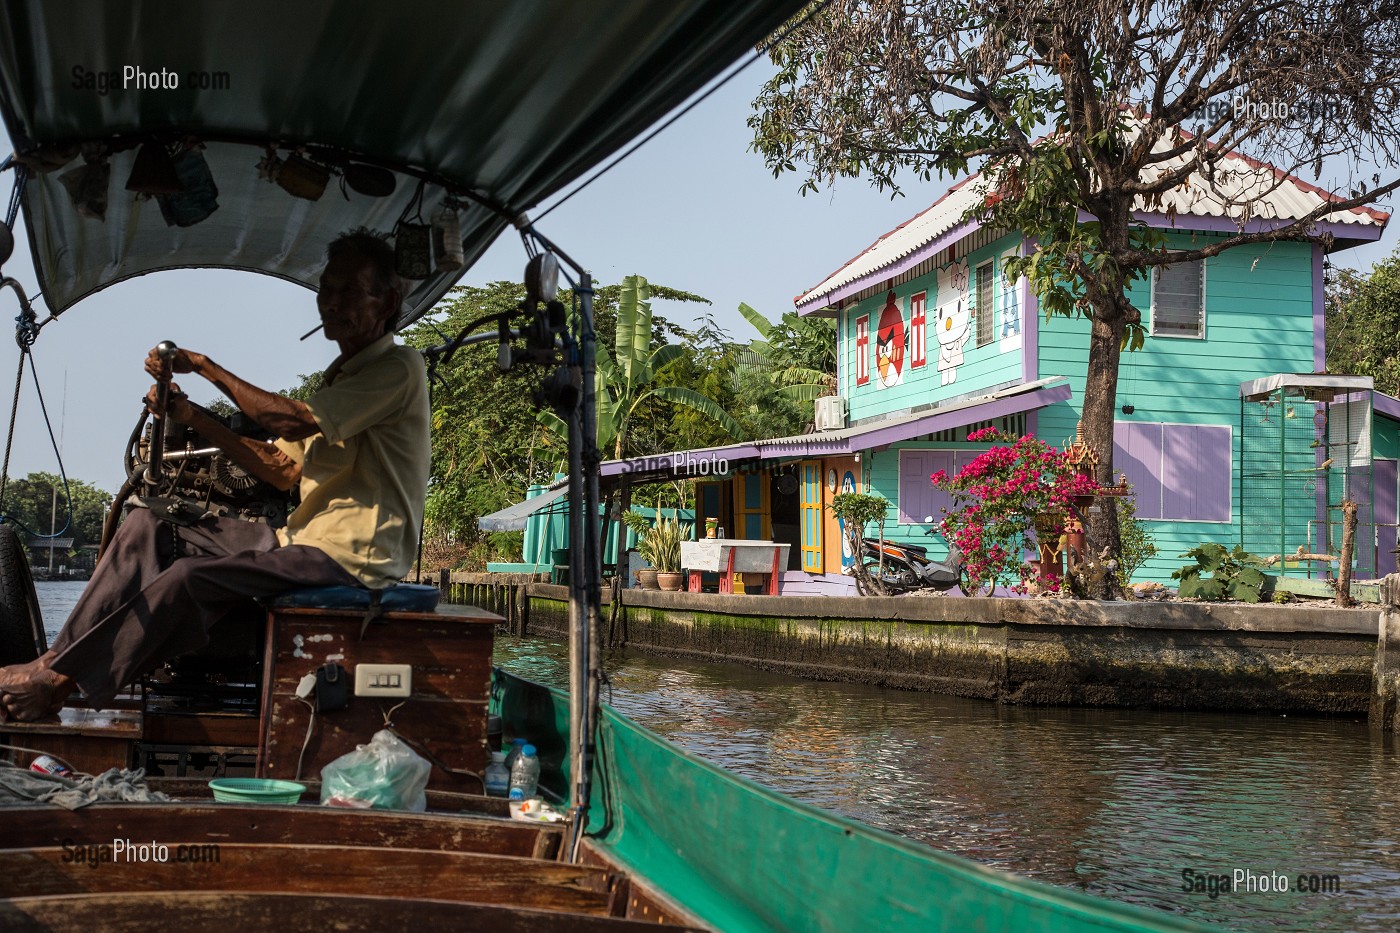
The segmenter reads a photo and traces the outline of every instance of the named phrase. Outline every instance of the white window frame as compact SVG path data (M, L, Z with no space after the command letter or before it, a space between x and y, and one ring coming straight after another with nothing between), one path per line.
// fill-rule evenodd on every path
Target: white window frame
M997 286L995 256L972 268L972 290L976 302L977 328L974 338L975 347L989 346L997 342L994 314ZM981 306L980 275L981 270L990 266L989 275L988 301L989 307L985 311L987 322L988 341L983 342L981 338L984 310Z
M1234 523L1234 499L1237 465L1235 457L1235 437L1233 425L1161 421L1142 423L1157 425L1163 429L1176 426L1194 427L1224 428L1228 433L1228 475L1230 479L1227 485L1226 513L1228 517L1224 519L1172 518L1159 517L1141 519L1144 521L1183 524L1201 524L1230 525ZM1159 503L1159 514L1165 499L1166 489L1160 485L1165 471L1165 461L1167 454L1164 443L1159 451L1159 461L1156 472L1159 485L1159 494L1163 496L1162 503ZM1115 474L1122 471L1115 469Z
M1150 300L1149 305L1150 335L1154 337L1199 340L1206 340L1207 330L1206 297L1207 291L1207 260L1196 260L1200 266L1200 323L1199 332L1194 334L1180 331L1158 331L1156 324L1157 301L1156 288L1160 266L1154 266L1150 278Z

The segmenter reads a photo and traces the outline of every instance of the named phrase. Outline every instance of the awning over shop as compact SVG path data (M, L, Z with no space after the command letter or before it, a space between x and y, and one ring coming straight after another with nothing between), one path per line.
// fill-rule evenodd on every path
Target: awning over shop
M478 526L482 531L493 532L520 531L525 530L529 516L563 498L567 492L567 482L562 482L548 488L541 494L512 505L498 511L478 518Z
M1071 389L1066 378L1057 376L1003 389L993 393L948 404L922 412L860 424L840 430L604 462L600 467L603 480L615 482L625 474L635 483L677 478L696 479L725 474L750 462L810 457L842 456L940 432L1035 410L1071 398Z

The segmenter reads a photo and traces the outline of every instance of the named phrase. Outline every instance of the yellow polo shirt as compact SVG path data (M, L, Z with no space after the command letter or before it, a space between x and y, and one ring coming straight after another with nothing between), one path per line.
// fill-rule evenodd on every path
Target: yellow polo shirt
M299 441L276 440L277 446L301 466L301 503L278 534L281 545L308 545L322 550L366 586L378 589L396 582L410 569L415 559L430 467L429 408L424 360L417 351L394 343L392 335L386 335L344 362L326 387L306 400L321 432Z

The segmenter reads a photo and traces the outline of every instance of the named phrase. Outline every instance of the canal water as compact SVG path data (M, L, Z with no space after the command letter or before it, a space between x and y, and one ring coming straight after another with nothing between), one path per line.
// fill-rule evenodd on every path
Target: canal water
M1400 926L1400 744L1371 735L1364 721L1346 719L1018 707L849 684L812 682L735 665L675 662L626 651L610 656L611 701L620 711L682 747L787 795L918 841L1038 880L1238 929L1393 931ZM567 677L567 648L552 640L499 638L496 662L525 677L562 687ZM39 583L39 594L50 629L60 626L83 584ZM1300 891L1301 886L1338 887L1337 894ZM1239 890L1230 890L1235 871L1247 872Z

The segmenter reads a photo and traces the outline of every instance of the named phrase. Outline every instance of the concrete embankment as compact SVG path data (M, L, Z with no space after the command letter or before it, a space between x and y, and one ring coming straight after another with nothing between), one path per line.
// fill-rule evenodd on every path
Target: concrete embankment
M1148 602L1098 603L1052 600L903 597L879 598L731 596L630 590L623 594L623 611L612 633L630 647L675 657L729 660L812 678L855 682L997 700L1006 703L1365 714L1371 706L1377 650L1378 611L1269 605L1259 606ZM567 588L534 582L521 587L528 633L563 635L567 616Z
M1400 724L1400 610L1393 608L1400 586L1398 576L1379 609L1339 609L1318 604L1268 605L919 597L800 597L674 593L626 590L616 620L604 606L605 639L647 652L680 658L733 661L810 678L855 682L995 700L1005 703L1359 714L1388 729ZM474 602L505 615L512 633L565 636L568 590L529 575L455 574L441 582L450 599Z

